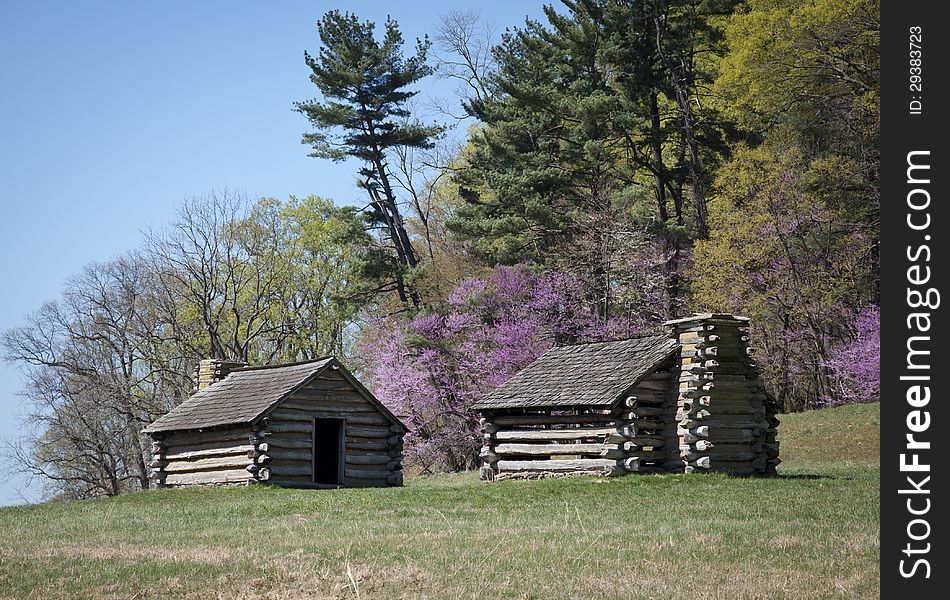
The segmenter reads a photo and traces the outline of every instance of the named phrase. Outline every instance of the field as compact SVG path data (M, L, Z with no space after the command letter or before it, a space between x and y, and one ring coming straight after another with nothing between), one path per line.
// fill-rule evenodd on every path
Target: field
M609 480L590 478L485 484L468 474L409 480L403 489L306 491L256 487L151 491L114 499L0 509L0 598L478 598L554 599L569 598L866 598L879 596L879 405L872 404L781 416L782 464L776 479L749 479L724 476L632 476Z

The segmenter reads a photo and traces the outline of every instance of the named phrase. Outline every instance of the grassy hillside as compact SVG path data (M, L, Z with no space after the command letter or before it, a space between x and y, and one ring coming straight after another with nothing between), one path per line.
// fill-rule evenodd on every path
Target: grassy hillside
M783 461L794 462L801 460L831 461L852 460L878 460L880 441L880 403L845 406L794 414L780 415L780 427L781 453Z
M785 416L780 429L785 461L776 479L746 479L723 476L634 476L608 480L592 478L483 484L470 474L412 480L402 489L310 491L255 487L153 491L110 500L0 509L0 598L238 598L538 598L750 598L869 597L878 595L878 531L877 404Z

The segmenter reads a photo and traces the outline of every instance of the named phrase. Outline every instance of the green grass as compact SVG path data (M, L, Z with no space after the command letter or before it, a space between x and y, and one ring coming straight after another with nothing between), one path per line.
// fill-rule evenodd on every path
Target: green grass
M743 598L878 597L879 540L877 440L878 404L785 416L780 430L785 461L776 479L752 479L723 476L633 476L609 480L588 478L483 484L472 473L412 480L402 489L306 491L256 487L162 490L105 500L0 509L0 598L477 598L481 600L499 598Z

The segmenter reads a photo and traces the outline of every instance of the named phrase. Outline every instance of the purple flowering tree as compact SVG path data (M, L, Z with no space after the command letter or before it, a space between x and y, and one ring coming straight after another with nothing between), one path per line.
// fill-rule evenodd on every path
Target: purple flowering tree
M880 399L880 308L875 305L868 305L850 320L851 339L832 348L827 364L835 387L835 398L825 398L825 404L830 405L864 402L872 402Z
M474 402L515 374L555 343L616 338L628 335L641 324L625 320L602 320L585 304L580 284L564 274L553 272L537 274L524 267L497 267L488 278L464 280L450 295L443 310L402 321L376 321L364 337L363 348L370 361L376 396L411 426L406 439L406 460L426 471L474 468L480 443L477 416L469 408Z

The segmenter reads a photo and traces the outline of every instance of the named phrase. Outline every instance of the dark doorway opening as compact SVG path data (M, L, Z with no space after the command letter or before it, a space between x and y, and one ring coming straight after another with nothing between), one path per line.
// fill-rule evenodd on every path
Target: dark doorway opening
M313 424L313 482L317 484L341 484L343 477L344 449L344 419L322 419L316 418Z

